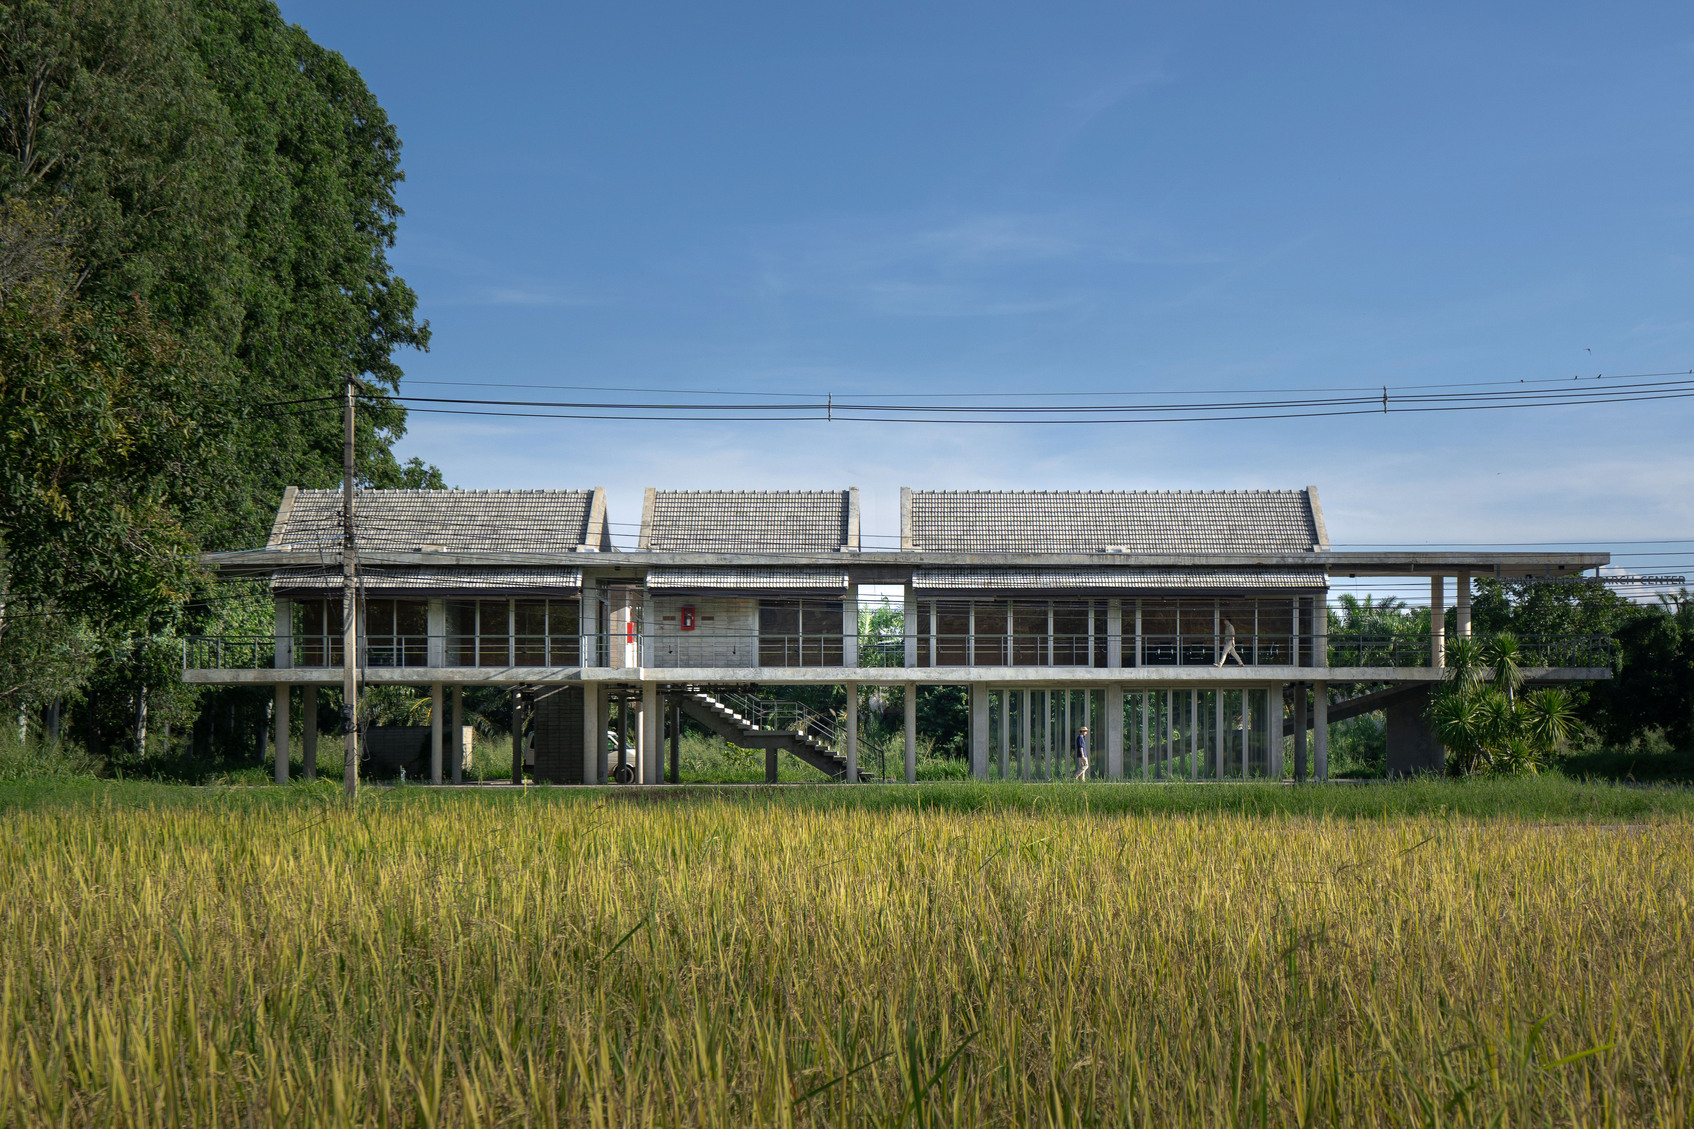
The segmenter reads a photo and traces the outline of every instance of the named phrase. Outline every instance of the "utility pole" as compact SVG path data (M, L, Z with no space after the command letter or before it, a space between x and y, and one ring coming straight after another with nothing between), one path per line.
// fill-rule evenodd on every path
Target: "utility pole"
M358 776L357 686L356 682L358 634L357 629L356 554L354 535L354 493L355 379L350 373L346 380L344 402L343 499L343 536L342 559L343 591L343 662L344 666L342 724L344 739L344 782L347 798L357 795Z

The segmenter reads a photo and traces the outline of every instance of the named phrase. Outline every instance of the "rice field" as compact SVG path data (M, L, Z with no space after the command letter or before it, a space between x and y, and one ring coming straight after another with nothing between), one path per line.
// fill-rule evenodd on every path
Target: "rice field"
M1666 1125L1694 1124L1694 938L1690 937L1694 825L1671 803L1630 819L1477 817L1432 802L1409 814L1183 809L1154 787L998 787L957 788L923 808L920 789L690 795L367 793L348 806L327 789L239 790L114 801L112 790L10 807L0 845L0 1125L712 1125Z

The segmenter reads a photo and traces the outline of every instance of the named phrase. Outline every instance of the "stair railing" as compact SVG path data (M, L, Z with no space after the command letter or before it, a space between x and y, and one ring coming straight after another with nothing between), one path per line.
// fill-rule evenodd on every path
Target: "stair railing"
M730 692L709 694L712 698L739 715L749 723L763 730L793 732L803 734L832 749L839 748L840 737L835 717L800 702L790 700L758 698L748 694Z

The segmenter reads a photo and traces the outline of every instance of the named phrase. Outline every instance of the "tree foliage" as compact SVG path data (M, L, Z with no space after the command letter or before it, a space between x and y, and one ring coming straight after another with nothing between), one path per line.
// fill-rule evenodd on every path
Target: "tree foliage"
M0 4L0 507L0 562L6 573L0 646L40 647L18 633L95 631L105 679L143 684L157 665L138 662L160 638L213 614L194 560L201 549L245 548L262 540L284 485L333 486L341 476L339 393L349 373L380 393L400 381L395 351L429 344L415 296L387 261L399 217L400 141L379 104L352 66L285 21L270 0L18 0ZM391 452L405 425L404 412L379 395L366 398L358 418L359 477L372 486L439 485L440 472L415 460L402 467ZM34 693L12 680L0 697Z

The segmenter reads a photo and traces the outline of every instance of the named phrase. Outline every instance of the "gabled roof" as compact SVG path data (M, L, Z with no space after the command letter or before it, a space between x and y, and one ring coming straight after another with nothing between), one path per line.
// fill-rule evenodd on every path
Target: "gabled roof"
M1251 491L902 491L902 549L960 552L1096 552L1153 553L1208 552L1306 552L1329 546L1315 489Z
M363 550L469 552L489 551L538 552L611 551L603 487L590 490L400 490L358 491L355 496L355 545ZM340 552L342 529L342 496L340 490L287 488L266 549L331 554Z
M666 552L829 552L857 550L859 541L857 488L829 491L663 491L647 489L639 543L639 549Z

